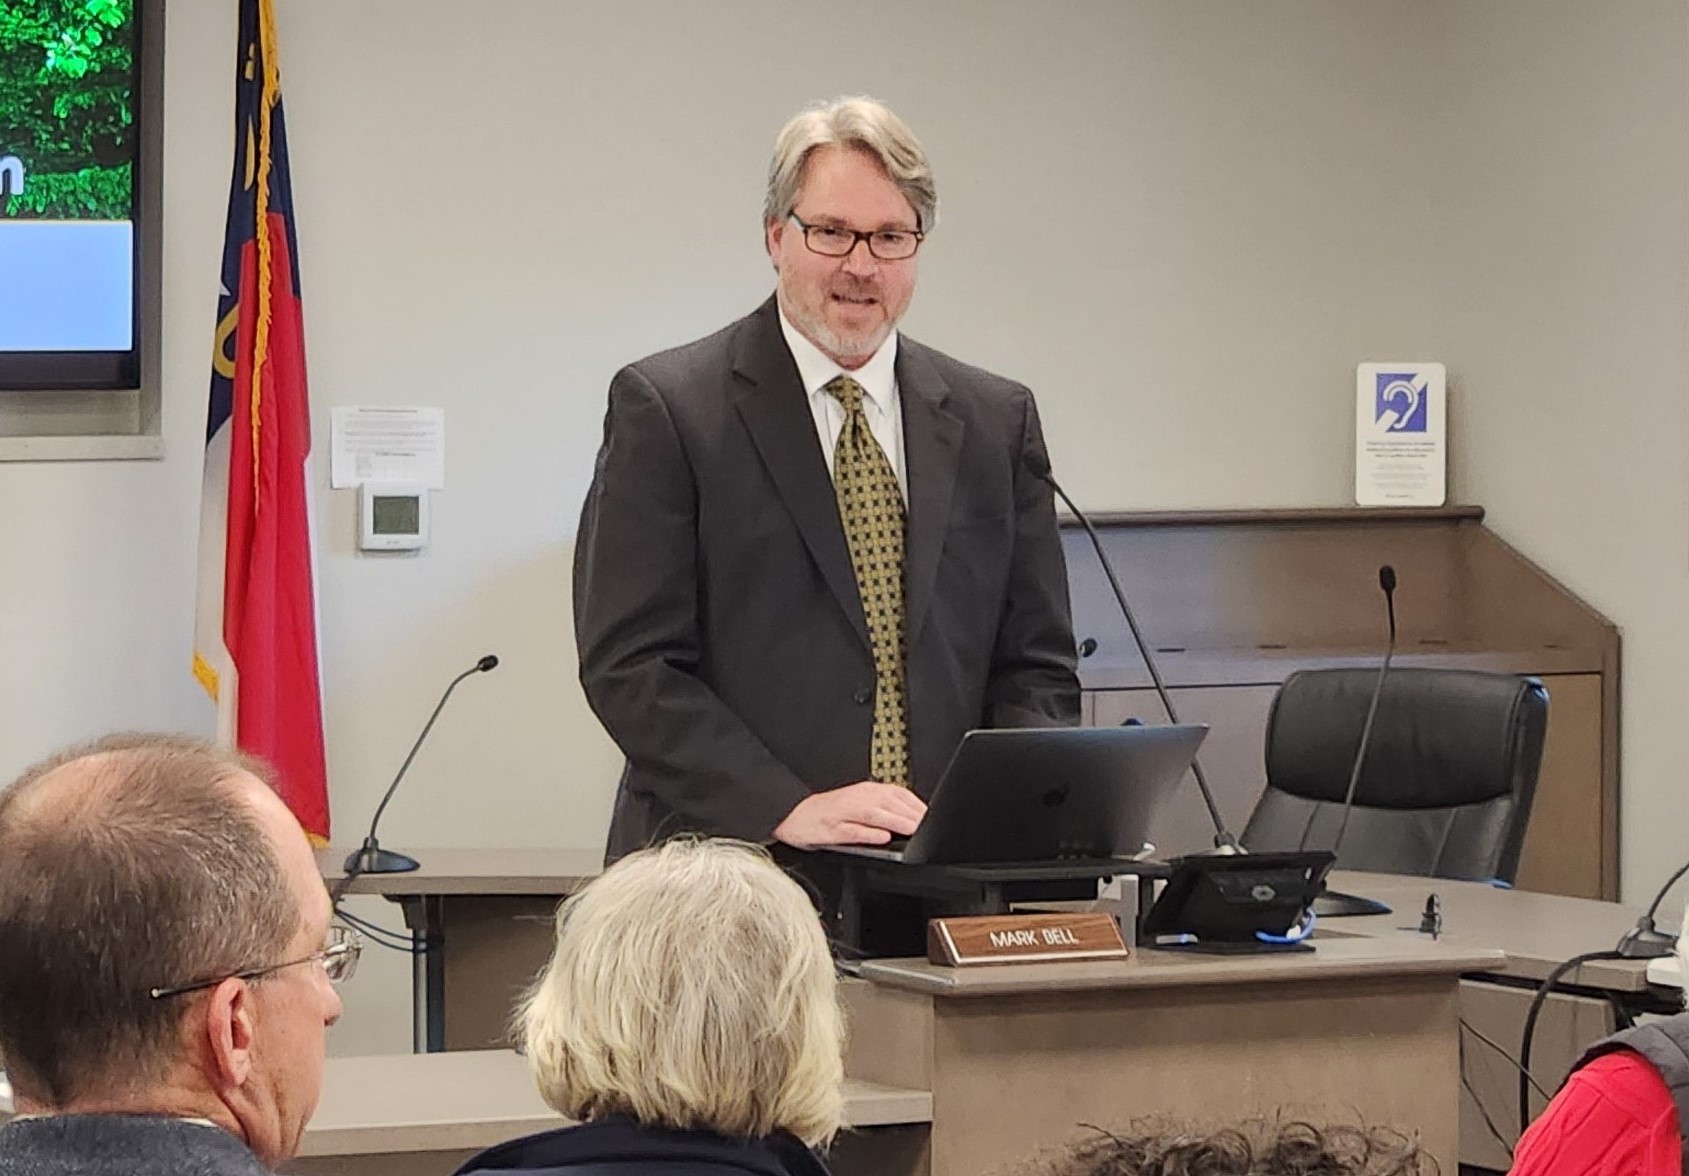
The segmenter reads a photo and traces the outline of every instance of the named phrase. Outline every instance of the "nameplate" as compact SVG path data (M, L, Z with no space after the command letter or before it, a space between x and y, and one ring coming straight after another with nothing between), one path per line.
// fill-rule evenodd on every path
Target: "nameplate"
M1069 914L1016 914L997 916L934 918L928 923L928 960L947 967L1029 962L1098 959L1124 959L1130 955L1113 917L1106 913L1077 913Z

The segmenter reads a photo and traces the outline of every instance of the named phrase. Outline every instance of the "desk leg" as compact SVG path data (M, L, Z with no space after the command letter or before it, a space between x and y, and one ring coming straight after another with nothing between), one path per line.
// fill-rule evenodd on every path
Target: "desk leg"
M443 900L438 894L398 897L412 941L413 1003L413 1053L431 1053L444 1051L444 941Z
M1137 878L1137 887L1136 908L1133 927L1134 933L1132 946L1136 947L1147 942L1144 930L1145 921L1156 897L1156 888L1159 880L1148 875L1140 874Z
M848 866L842 870L840 894L832 928L836 948L841 956L853 959L862 957L862 931L861 906L864 896L857 869Z

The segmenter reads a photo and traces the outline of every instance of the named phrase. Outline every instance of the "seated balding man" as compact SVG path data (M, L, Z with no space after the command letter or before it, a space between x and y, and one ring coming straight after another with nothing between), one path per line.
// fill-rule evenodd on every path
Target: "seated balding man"
M12 1082L19 1118L0 1128L0 1176L101 1176L106 1173L261 1176L293 1155L320 1093L326 1029L342 1012L333 982L348 976L357 958L356 940L330 925L331 907L304 832L252 763L196 741L171 736L118 736L55 757L27 772L0 799L0 1052Z

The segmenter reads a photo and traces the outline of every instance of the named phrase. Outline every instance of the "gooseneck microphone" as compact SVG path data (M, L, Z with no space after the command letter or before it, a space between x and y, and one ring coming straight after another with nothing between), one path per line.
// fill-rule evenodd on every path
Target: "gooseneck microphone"
M471 675L488 672L496 668L500 662L497 656L489 654L479 659L475 665L459 674L450 682L385 793L373 817L368 834L361 847L346 858L344 866L348 879L357 875L408 872L418 869L420 862L408 856L380 848L376 833L381 817L448 700L459 683Z
M1385 596L1388 621L1388 642L1369 702L1347 786L1339 828L1331 849L1334 858L1340 854L1353 809L1357 789L1382 692L1391 664L1397 640L1394 594L1397 584L1395 568L1384 564L1378 571L1379 585ZM1345 894L1328 890L1315 899L1313 910L1318 917L1333 917L1390 913L1392 908L1377 900Z
M1688 862L1671 875L1657 893L1647 909L1633 928L1626 932L1615 949L1619 957L1627 959L1654 959L1670 956L1677 946L1677 937L1659 930L1655 922L1655 916L1664 897L1689 870Z
M1135 616L1094 526L1085 514L1073 501L1054 478L1047 459L1041 452L1029 451L1024 456L1024 467L1035 477L1050 487L1084 528L1096 553L1116 601L1150 676L1155 691L1170 722L1176 725L1180 723L1175 707ZM1246 852L1226 826L1199 762L1194 756L1191 767L1214 829L1214 849L1221 854L1240 854ZM1088 638L1093 650L1096 642Z
M1539 984L1528 1008L1521 1035L1519 1097L1521 1135L1529 1124L1529 1109L1527 1083L1536 1027L1543 1005L1563 977L1583 964L1603 960L1650 960L1672 956L1678 944L1678 937L1660 930L1655 921L1659 906L1670 891L1689 871L1689 863L1685 863L1668 877L1636 924L1621 937L1614 950L1582 953L1562 962Z

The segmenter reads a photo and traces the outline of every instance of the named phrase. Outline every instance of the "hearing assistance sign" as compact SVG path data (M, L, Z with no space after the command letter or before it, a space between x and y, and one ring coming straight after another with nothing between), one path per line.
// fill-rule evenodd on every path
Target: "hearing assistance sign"
M1398 363L1359 363L1356 387L1356 503L1363 506L1442 506L1446 496L1446 372L1443 364L1434 362Z

